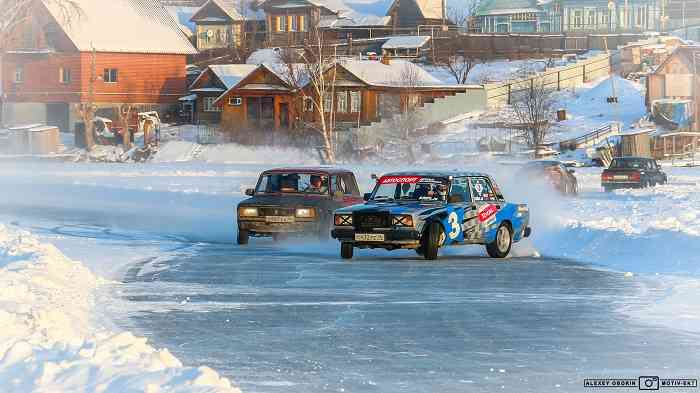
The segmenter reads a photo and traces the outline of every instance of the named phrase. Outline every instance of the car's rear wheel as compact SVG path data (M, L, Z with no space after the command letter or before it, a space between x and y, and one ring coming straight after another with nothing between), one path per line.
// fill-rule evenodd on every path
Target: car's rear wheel
M239 228L237 236L237 244L239 245L243 245L248 244L249 240L249 231L245 230L240 230Z
M423 244L421 247L423 250L423 255L426 260L433 260L437 259L438 255L438 251L440 246L440 238L442 234L442 228L440 224L436 222L431 223L423 237Z
M496 238L493 242L486 244L486 249L489 256L493 258L503 258L507 257L511 249L512 245L512 232L509 225L502 223L497 230Z
M344 259L351 259L353 258L354 248L353 244L348 242L344 242L342 243L341 244L341 258Z

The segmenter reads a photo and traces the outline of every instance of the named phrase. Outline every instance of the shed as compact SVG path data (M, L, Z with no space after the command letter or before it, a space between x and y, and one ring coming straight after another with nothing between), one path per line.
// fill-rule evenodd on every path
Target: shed
M416 58L420 56L422 51L426 49L431 39L431 36L400 36L396 37L391 37L387 42L382 45L382 53L384 56Z
M636 130L632 132L628 132L621 135L620 150L620 156L625 157L642 157L651 158L651 138L650 133L655 130L651 129L646 129L642 130Z

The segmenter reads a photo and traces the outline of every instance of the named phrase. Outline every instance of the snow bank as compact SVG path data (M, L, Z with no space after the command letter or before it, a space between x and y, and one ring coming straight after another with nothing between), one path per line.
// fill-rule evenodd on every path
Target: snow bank
M184 366L166 349L157 350L148 345L146 338L138 338L127 332L116 333L102 326L95 313L95 293L105 281L94 275L82 265L69 259L53 246L41 243L29 233L9 229L0 224L0 352L0 378L3 392L101 392L105 393L146 392L241 392L208 367L193 368Z
M200 145L196 143L183 141L168 141L161 146L152 161L159 163L172 162L201 161L211 163L242 164L263 164L274 160L278 157L284 157L284 163L291 165L314 165L320 162L312 151L302 150L290 147L286 148L280 147L251 147L235 144Z

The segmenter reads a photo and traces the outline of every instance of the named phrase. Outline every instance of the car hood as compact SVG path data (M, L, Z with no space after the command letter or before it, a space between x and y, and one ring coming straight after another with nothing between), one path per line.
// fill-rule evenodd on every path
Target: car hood
M315 195L263 195L257 196L257 195L240 202L238 206L284 206L288 207L301 206L316 206L330 199L330 197Z
M409 202L369 202L340 209L335 212L338 213L380 213L401 214L421 214L438 209L444 208L445 204L438 202L423 202L411 201Z

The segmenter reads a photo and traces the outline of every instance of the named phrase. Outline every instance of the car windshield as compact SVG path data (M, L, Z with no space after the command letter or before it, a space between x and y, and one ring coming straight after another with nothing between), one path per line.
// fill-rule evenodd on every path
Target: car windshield
M611 164L609 168L622 169L643 169L648 167L646 160L634 159L614 159Z
M273 173L263 174L260 179L255 193L266 194L274 193L311 194L328 194L328 175L322 174L290 172L288 173Z
M385 176L379 179L372 195L372 200L377 201L384 201L388 200L397 201L401 200L416 201L445 201L447 196L448 184L447 179L439 178L430 178L418 176Z

